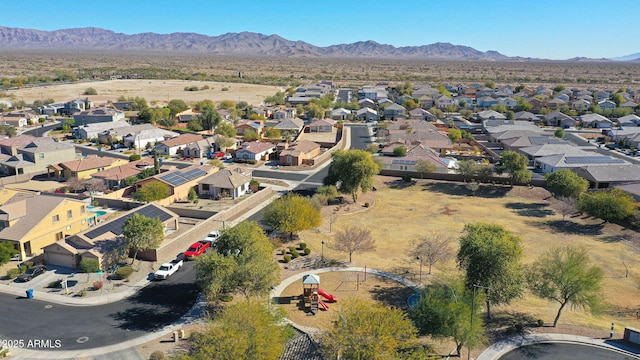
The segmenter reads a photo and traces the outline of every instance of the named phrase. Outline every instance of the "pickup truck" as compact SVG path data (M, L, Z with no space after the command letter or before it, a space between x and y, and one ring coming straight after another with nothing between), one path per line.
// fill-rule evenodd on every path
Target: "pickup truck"
M188 260L194 257L200 256L206 252L207 248L209 248L211 244L210 242L206 242L200 241L191 245L184 253L184 257Z
M183 265L183 260L175 259L168 263L163 263L160 267L154 274L154 279L159 280L164 280L179 270Z
M206 238L200 241L205 242L211 243L210 244L211 246L215 245L216 242L220 235L220 232L216 230L212 231L205 237Z

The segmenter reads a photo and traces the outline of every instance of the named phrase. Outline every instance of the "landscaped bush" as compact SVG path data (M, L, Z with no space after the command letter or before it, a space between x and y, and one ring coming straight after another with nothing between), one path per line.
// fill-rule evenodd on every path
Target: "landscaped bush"
M303 249L307 248L307 244L303 242L302 242L298 244L299 248L300 249L305 250Z
M251 159L239 159L237 158L233 160L236 163L243 163L250 164L254 165L257 164L257 160Z
M294 247L290 247L289 250L291 254L292 258L294 258L294 259L299 257L300 255L296 248Z
M545 323L543 319L538 319L537 322L537 326L540 327L544 326L544 322Z
M410 175L406 175L402 177L403 181L407 182L411 182L412 181L412 177Z
M283 249L282 248L281 253L283 256L286 255L287 255L287 249Z
M14 269L9 269L7 272L7 277L10 279L14 279L20 275L22 273L20 269L18 268L12 268Z
M163 351L158 350L156 351L155 351L151 354L149 359L152 360L162 360L165 358L164 353Z
M139 160L141 159L141 155L139 154L133 154L129 156L129 160L130 162Z
M290 262L292 258L291 255L284 255L284 259L282 260L286 263L289 263Z
M103 288L103 282L101 281L95 281L93 284L93 290L99 290Z
M234 295L226 294L219 297L220 301L225 302L231 302L233 300L233 296Z
M302 250L304 250L304 254L307 255L309 255L311 251L309 248L306 247Z
M368 208L370 205L370 203L368 202L366 202L362 205L366 208Z
M86 296L86 289L83 289L79 291L76 295L76 296L81 297L82 297Z
M127 279L133 272L133 268L130 266L124 266L119 268L115 271L115 275L120 279Z
M58 280L56 281L50 282L47 287L50 288L58 288L62 286L62 280Z

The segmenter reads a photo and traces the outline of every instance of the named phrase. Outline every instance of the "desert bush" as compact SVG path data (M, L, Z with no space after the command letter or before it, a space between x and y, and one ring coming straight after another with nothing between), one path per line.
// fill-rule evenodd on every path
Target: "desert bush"
M20 269L18 268L12 268L14 269L9 269L7 272L7 277L10 279L14 279L16 278L22 273Z
M130 266L124 266L119 268L115 271L115 275L120 279L127 279L133 272L133 268Z
M283 249L282 248L281 253L283 256L287 255L287 249Z
M543 319L538 319L537 322L537 326L540 327L544 326L544 322L545 323Z
M309 255L311 251L312 250L306 247L303 249L305 255Z
M231 302L233 300L233 296L234 295L226 294L219 297L220 301L225 302Z
M299 249L305 250L303 249L307 248L307 244L303 242L302 242L298 244Z
M98 94L96 89L91 87L88 88L83 91L83 95L96 95Z
M50 288L58 288L62 286L62 280L55 280L57 281L50 282L47 287Z
M158 351L154 351L150 356L149 360L162 360L165 358L164 353L163 351L157 350Z
M239 159L237 158L233 160L236 163L240 163L253 164L251 165L257 164L257 160L251 159Z
M86 289L83 289L79 291L76 296L81 297L87 296L86 295Z
M285 263L289 263L292 259L291 255L285 255L283 260Z
M370 207L370 203L368 202L366 202L362 205L366 208Z

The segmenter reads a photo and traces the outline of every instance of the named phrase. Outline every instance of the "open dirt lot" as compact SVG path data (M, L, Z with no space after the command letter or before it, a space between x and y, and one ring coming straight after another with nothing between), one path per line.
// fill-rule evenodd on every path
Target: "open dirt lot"
M531 263L542 253L554 246L568 244L584 246L589 249L591 257L605 270L604 296L611 308L599 318L577 310L567 310L560 319L561 323L575 324L604 329L608 328L613 320L620 327L628 326L639 327L640 269L629 260L637 256L638 251L620 239L625 236L634 237L635 232L615 224L603 224L601 220L579 216L567 217L567 222L563 224L561 215L556 214L550 206L552 201L547 192L539 188L518 187L514 188L485 185L472 197L469 191L460 184L443 182L421 181L409 185L394 178L379 177L377 185L378 191L365 195L374 197L375 203L367 210L361 205L368 200L359 199L357 204L340 207L329 207L329 213L346 213L357 210L356 214L338 215L332 225L333 230L352 225L357 225L370 229L377 245L376 251L364 253L354 252L352 265L379 269L416 279L419 271L419 262L409 255L410 243L421 235L436 231L443 231L450 235L452 247L457 252L458 239L465 224L471 222L486 222L499 224L518 235L523 240L525 252L524 264ZM557 309L556 305L527 294L524 298L516 301L508 306L494 307L497 317L503 317L505 321L534 321L539 318L551 323ZM324 257L346 262L349 255L332 250L329 245L333 237L329 232L329 216L325 216L324 223L320 229L301 233L300 237L316 254L322 251L321 241L325 242ZM433 274L457 271L453 257L449 262L435 264ZM431 276L426 275L427 267L423 264L423 281L427 284ZM625 269L621 259L629 266L629 276L625 278Z
M160 106L172 99L181 99L188 103L193 103L207 99L217 102L224 100L231 100L236 102L244 101L255 106L260 105L265 98L283 90L282 88L274 86L237 83L227 83L207 81L161 80L109 80L105 81L88 82L18 89L7 91L8 96L17 99L21 99L28 103L32 103L35 100L52 98L56 101L65 101L77 98L88 98L97 104L115 101L121 96L130 97L144 97L149 104L156 101ZM89 86L97 90L98 95L90 96L82 95ZM201 88L207 84L209 89L194 91L185 91L184 88L194 86ZM229 90L222 91L223 87Z

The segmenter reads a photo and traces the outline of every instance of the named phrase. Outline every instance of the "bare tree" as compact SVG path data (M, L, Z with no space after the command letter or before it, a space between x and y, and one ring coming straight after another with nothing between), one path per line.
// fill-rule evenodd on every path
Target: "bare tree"
M562 221L565 222L565 217L572 214L576 212L575 199L568 197L560 197L557 203L552 206L558 213L562 215Z
M86 190L90 192L93 201L93 197L96 192L104 192L107 188L105 181L103 179L99 179L95 178L96 179L91 179L87 181L84 183L85 187Z
M453 256L453 252L451 246L452 238L449 234L440 232L433 232L429 234L421 236L417 241L412 242L411 247L411 257L419 257L425 261L429 266L428 274L431 274L432 266L441 261L445 261Z
M74 193L78 191L83 190L85 189L85 185L83 184L81 180L76 177L71 177L65 182L66 186Z
M345 252L349 254L349 262L352 263L352 254L357 251L363 252L375 250L375 241L371 238L371 234L370 230L354 226L353 226L337 231L335 234L334 240L330 242L329 247L335 250Z
M472 192L472 196L475 196L476 191L479 189L480 185L478 182L473 182L468 183L465 184L465 187Z

